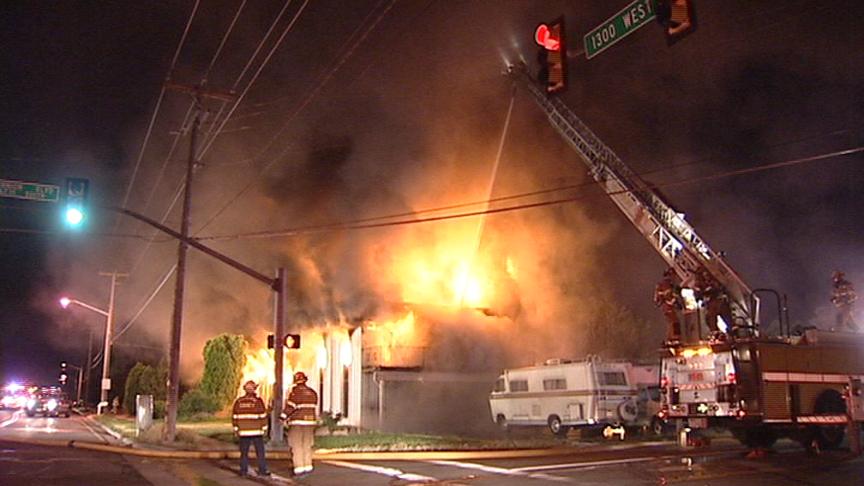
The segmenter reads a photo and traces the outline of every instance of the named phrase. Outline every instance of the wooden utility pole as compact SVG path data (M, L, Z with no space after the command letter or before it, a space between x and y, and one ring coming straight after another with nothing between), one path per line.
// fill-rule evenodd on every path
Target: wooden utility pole
M106 315L106 326L103 353L103 364L102 377L100 385L100 403L104 403L106 407L109 405L108 398L111 387L110 372L111 345L113 330L113 326L115 302L117 279L121 277L125 277L129 274L119 274L116 272L100 272L98 275L111 277L111 285L108 308Z
M169 363L168 384L166 408L166 425L163 438L167 441L173 442L176 436L176 425L179 395L179 374L181 337L183 314L183 304L185 289L186 257L188 249L189 230L190 224L191 192L192 180L196 163L197 137L203 111L202 102L204 98L212 98L231 101L235 98L233 94L207 90L201 85L193 86L176 83L169 81L166 82L166 88L193 95L196 113L190 129L190 143L186 171L180 235L178 247L178 260L175 278L175 289L169 353Z

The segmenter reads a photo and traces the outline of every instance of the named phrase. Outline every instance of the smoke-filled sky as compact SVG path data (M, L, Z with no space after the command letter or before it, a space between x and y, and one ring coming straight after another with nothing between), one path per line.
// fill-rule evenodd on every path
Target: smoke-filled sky
M535 58L534 26L564 14L567 20L570 88L562 99L634 170L645 175L752 287L773 287L787 294L794 324L829 326L830 272L843 268L852 282L864 285L861 153L828 157L775 169L709 179L702 177L859 148L864 140L864 35L857 22L864 14L864 4L851 0L696 1L698 30L673 46L667 46L659 25L650 24L589 61L582 54L582 35L625 6L625 2L555 1L298 1L267 0L191 2L12 2L0 16L0 108L0 178L61 184L65 177L89 177L93 205L126 206L177 229L180 217L178 194L188 153L190 95L162 89L165 78L240 95L238 105L208 98L199 142L200 162L193 184L192 231L199 238L301 228L287 237L205 239L206 244L270 276L281 265L289 269L291 326L311 326L330 321L387 317L394 305L406 301L432 305L421 275L452 267L469 254L498 284L494 306L509 317L468 318L457 334L469 340L486 332L492 344L462 352L467 367L480 369L486 355L496 365L592 351L579 345L580 332L603 301L621 304L662 331L663 325L650 294L663 269L662 261L597 187L575 187L590 180L580 159L550 127L525 90L517 89L508 130L504 131L513 85L502 74L507 64ZM127 218L97 209L82 233L62 232L50 204L3 199L0 208L2 371L6 376L50 380L60 359L82 362L88 328L100 335L103 319L80 308L65 314L54 303L63 292L104 309L109 281L97 273L114 270L129 274L118 287L117 330L135 316L176 261L176 243ZM204 340L226 330L260 338L271 324L272 302L266 286L191 250L183 338L184 375L193 380ZM570 189L499 203L496 207L574 196L575 202L491 215L480 227L480 217L364 229L332 228L343 223L561 187ZM129 361L163 355L171 318L172 278L118 340L114 355ZM511 330L524 348L498 350ZM476 205L418 217L480 210Z

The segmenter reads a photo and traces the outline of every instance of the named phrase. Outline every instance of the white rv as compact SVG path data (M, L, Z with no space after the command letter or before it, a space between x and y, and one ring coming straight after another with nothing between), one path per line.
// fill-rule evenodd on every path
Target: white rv
M556 359L547 361L541 365L507 370L499 377L489 398L492 418L503 428L515 426L547 426L556 435L565 436L570 427L606 424L629 424L637 419L636 387L631 382L630 373L631 363L621 361L603 361L595 356L582 361L575 361Z

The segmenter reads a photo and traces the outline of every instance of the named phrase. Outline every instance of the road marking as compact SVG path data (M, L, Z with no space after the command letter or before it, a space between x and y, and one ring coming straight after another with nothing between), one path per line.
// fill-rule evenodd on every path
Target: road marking
M0 428L4 428L14 423L19 420L21 414L20 410L13 413L13 414L10 418L2 422L0 422Z
M343 461L327 460L321 462L340 467L344 467L387 476L409 481L437 481L437 478L410 473L406 473L398 469L379 466L375 466Z
M511 469L485 465L483 464L454 461L441 460L439 461L425 461L430 463L439 465L469 469L498 474L505 475L527 477L534 479L538 479L561 482L572 482L571 478L556 476L540 473L532 473L527 470L528 468L517 468Z
M613 465L651 461L659 458L653 457L644 457L642 458L637 458L613 460L583 462L545 465L541 466L532 466L512 469L512 471L528 472L535 471L571 469L591 467Z

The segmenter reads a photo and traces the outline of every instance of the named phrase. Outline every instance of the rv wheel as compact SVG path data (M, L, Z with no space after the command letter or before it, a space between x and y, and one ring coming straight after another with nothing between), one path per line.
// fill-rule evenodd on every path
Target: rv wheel
M499 428L503 431L509 431L508 423L507 422L506 417L502 414L498 414L495 421Z
M559 437L565 437L568 432L568 427L564 426L559 416L555 415L551 415L548 419L547 423L550 430L553 434Z
M660 436L664 435L666 429L666 425L664 421L657 416L651 418L650 429L654 435Z

